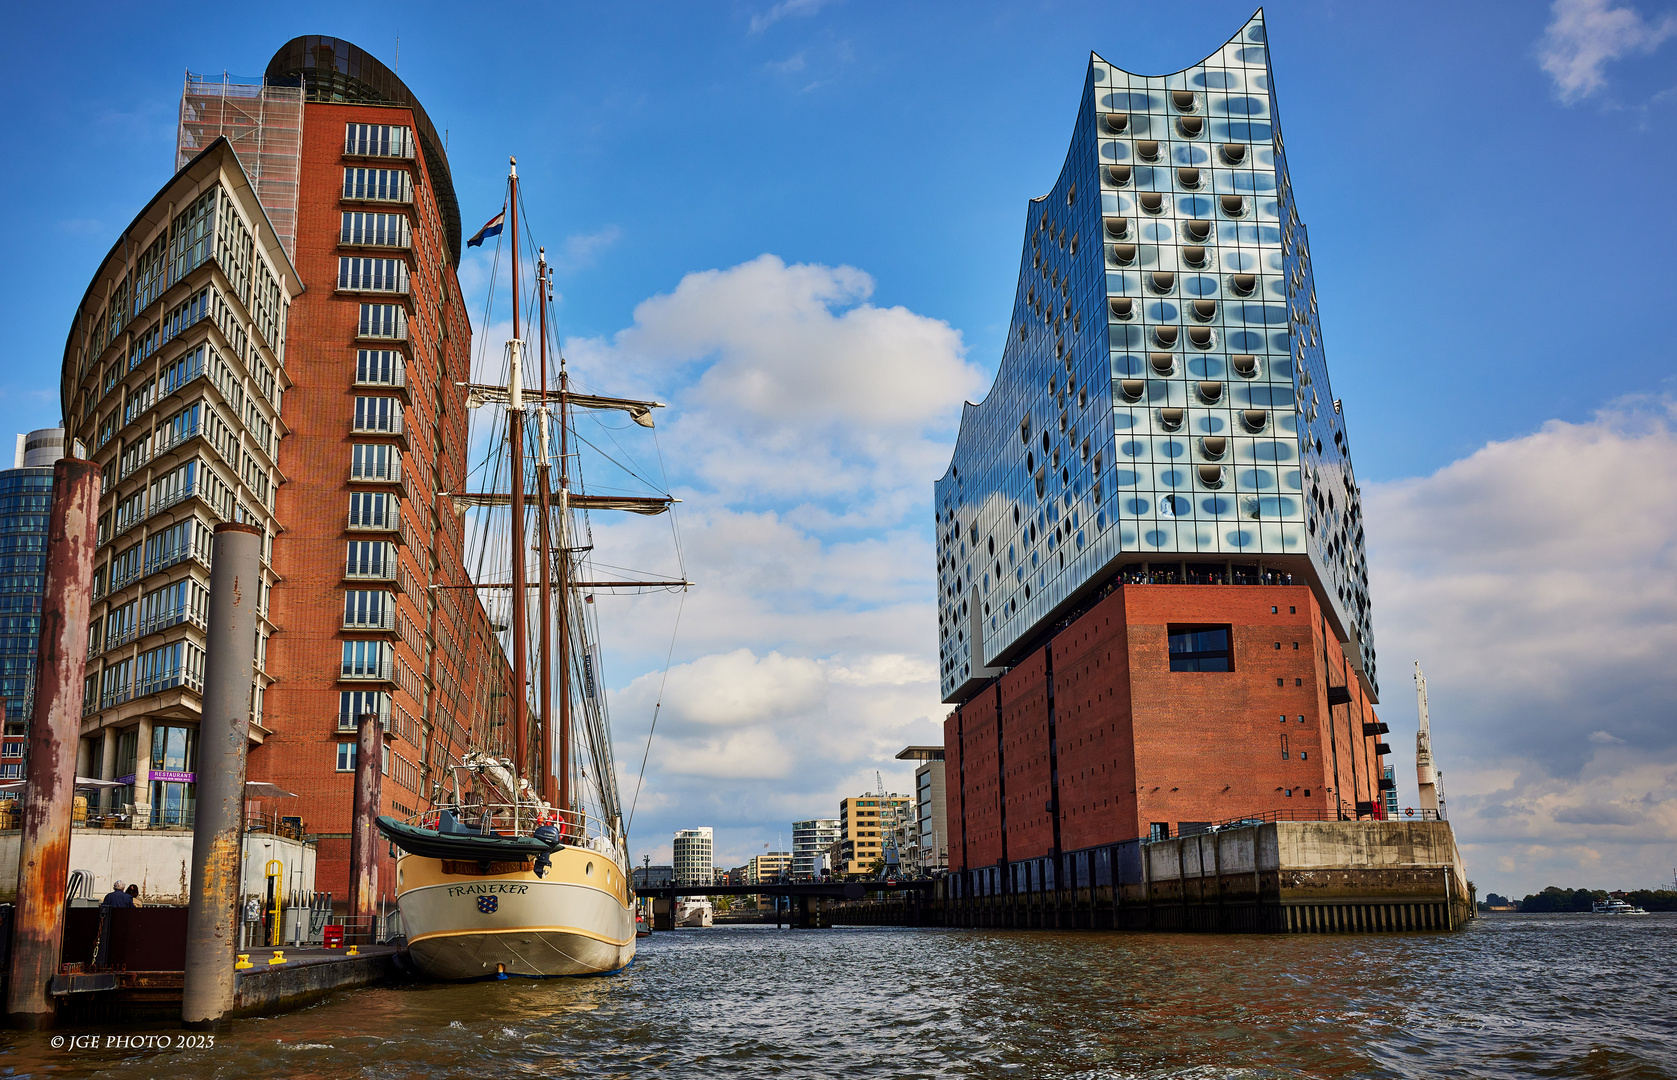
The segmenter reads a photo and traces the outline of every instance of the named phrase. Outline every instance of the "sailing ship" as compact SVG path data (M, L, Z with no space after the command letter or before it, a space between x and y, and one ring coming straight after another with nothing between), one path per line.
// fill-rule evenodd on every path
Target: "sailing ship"
M381 815L376 826L398 851L396 896L412 960L422 973L434 979L599 974L623 969L635 955L637 925L624 815L616 781L605 692L599 680L595 591L686 588L683 581L590 580L592 544L586 544L586 514L597 509L662 514L676 501L666 495L594 495L572 483L573 420L578 412L619 411L646 428L657 403L573 391L562 350L557 349L556 387L549 386L551 272L543 251L536 262L536 306L540 320L537 386L526 386L526 349L521 326L519 180L513 159L503 214L511 232L512 338L506 345L505 384L469 383L469 407L499 406L505 437L488 440L496 462L486 473L508 479L508 491L446 492L460 514L479 507L480 550L505 553L510 582L473 582L489 607L507 612L511 754L477 746L451 766L451 784L434 787L430 806L403 822ZM537 581L530 582L526 552L538 551Z

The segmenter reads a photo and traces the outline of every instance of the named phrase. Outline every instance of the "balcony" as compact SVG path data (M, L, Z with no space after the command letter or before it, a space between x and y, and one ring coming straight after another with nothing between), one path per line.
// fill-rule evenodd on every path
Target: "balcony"
M201 678L182 668L178 667L136 681L136 696L143 696L158 693L168 689L184 686L192 690L201 692L202 688Z
M381 378L378 374L370 373L368 377L357 377L352 384L354 387L379 390L387 390L395 392L405 404L411 404L411 396L405 371L405 364L399 360L389 378Z
M357 732L359 727L359 717L346 717L339 714L337 730L341 732ZM377 713L382 730L386 733L391 732L392 716L389 711L381 711Z
M7 738L0 745L0 758L13 759L20 759L24 757L27 747L27 740Z
M199 436L202 432L202 422L195 422L188 426L163 428L156 437L156 454L159 456Z
M394 557L375 566L362 569L346 569L345 579L352 581L392 582L397 579L396 561Z
M380 462L352 462L350 481L356 483L381 483L400 484L403 480L400 460L389 460Z
M369 632L389 632L395 630L395 616L394 599L392 595L389 602L374 616L358 621L351 621L350 617L345 618L341 626L343 630Z
M405 449L408 445L408 438L405 426L403 413L398 410L384 417L368 416L358 421L352 419L351 434L396 438Z
M386 656L376 661L360 663L353 662L342 665L339 678L346 681L369 681L394 682L394 656Z
M119 569L113 565L110 588L113 593L144 576L150 570L144 569L136 562L135 566Z
M154 573L188 560L196 561L207 570L210 566L208 557L190 547L183 546L167 550L147 560L143 570L144 576ZM142 572L133 572L124 582L130 581L142 576ZM113 590L118 587L113 576Z
M125 454L119 465L117 476L119 482L126 479L135 472L150 461L152 455L146 447L142 446L136 450Z
M125 685L116 689L103 691L100 695L99 704L100 709L111 708L126 702L133 697L133 688Z
M103 648L105 650L114 649L133 641L137 637L135 627L131 626L112 633L108 633Z
M206 628L206 621L203 614L188 608L182 608L155 613L141 620L135 632L135 637L141 637L185 623L190 624L202 630Z
M399 505L393 498L384 509L377 511L351 511L348 516L348 530L355 532L401 532Z
M199 494L203 481L195 476L194 480L154 500L148 516L155 515L165 510L188 500Z

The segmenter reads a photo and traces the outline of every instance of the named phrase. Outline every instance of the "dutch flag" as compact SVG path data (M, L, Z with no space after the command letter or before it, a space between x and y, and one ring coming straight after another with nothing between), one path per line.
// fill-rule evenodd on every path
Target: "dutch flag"
M497 236L502 232L505 214L504 210L491 219L471 238L467 242L468 247L480 247L485 239Z

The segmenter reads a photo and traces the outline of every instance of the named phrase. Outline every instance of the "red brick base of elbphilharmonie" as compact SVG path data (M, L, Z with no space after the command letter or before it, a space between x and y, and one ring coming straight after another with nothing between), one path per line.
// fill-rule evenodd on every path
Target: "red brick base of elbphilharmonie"
M945 722L951 871L1039 862L1035 873L1053 873L1060 856L1150 836L1181 835L1242 818L1337 820L1377 817L1384 742L1369 698L1307 585L1118 585L951 713ZM1228 627L1231 671L1171 671L1169 633L1188 627Z

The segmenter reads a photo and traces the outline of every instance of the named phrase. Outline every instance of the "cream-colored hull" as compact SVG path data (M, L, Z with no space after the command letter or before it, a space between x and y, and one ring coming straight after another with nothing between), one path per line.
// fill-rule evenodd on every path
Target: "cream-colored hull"
M592 849L564 847L554 853L548 873L540 879L531 871L483 874L447 872L461 864L404 854L398 860L398 902L412 959L424 975L441 980L463 980L499 974L541 977L605 973L625 967L634 956L636 943L633 901L620 867L610 857Z

